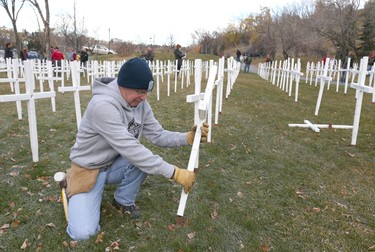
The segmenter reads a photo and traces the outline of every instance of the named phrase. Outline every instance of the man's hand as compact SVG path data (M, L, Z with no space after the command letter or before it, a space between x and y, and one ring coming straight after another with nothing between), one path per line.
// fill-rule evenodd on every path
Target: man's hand
M207 123L203 123L201 127L201 142L207 142L207 137L209 129L209 125ZM192 130L188 132L186 138L187 136L187 141L189 145L192 145L194 141L195 133L196 133L197 125L195 125L190 129Z
M182 185L184 189L185 193L189 193L195 181L195 173L186 169L181 169L175 166L175 170L173 175L172 178L174 181Z

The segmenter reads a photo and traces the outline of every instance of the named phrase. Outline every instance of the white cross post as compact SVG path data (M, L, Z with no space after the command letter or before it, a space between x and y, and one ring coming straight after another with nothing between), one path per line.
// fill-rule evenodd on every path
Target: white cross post
M216 93L216 101L215 114L215 118L214 122L216 126L218 124L218 120L219 114L222 110L223 91L224 75L224 66L225 62L223 57L219 59L218 78L216 82L215 83L217 86Z
M318 115L321 102L323 94L325 83L325 81L331 81L332 79L332 78L327 76L328 72L329 63L330 59L328 58L326 58L326 62L324 66L323 74L316 77L316 79L320 79L320 87L317 102L315 112L316 117Z
M365 86L365 82L367 71L368 57L363 57L361 60L359 73L358 84L354 83L351 83L350 87L355 88L356 90L356 105L355 109L353 126L352 135L351 145L356 145L360 119L362 104L363 96L363 92L375 94L375 87Z
M74 92L74 100L76 115L76 119L77 127L78 129L80 124L81 118L81 108L79 92L82 91L86 90L90 90L91 86L80 86L80 73L79 62L75 61L71 61L73 62L70 62L70 66L72 77L72 86L58 87L58 91L64 93L65 91L68 92Z

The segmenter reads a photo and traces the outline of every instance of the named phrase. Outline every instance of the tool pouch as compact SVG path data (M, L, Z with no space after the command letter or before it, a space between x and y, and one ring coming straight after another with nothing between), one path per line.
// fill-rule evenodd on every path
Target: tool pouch
M66 191L69 198L76 194L90 191L92 189L96 182L96 180L100 170L98 169L88 169L80 166L76 164L72 163L71 168L67 170L67 184Z

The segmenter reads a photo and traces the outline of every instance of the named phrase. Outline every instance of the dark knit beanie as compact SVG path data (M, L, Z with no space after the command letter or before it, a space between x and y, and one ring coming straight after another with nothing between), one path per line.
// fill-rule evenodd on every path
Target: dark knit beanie
M148 65L145 60L138 58L132 58L123 64L118 74L117 81L119 86L125 87L127 88L143 90L152 91L154 85L154 81L152 73Z

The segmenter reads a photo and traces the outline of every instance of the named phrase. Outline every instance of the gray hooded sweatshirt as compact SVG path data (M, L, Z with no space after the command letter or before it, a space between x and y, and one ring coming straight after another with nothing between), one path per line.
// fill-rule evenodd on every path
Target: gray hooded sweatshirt
M132 164L148 174L160 174L167 178L172 177L174 170L174 166L166 162L159 156L154 154L139 141L140 137L142 136L155 145L162 147L176 147L188 145L186 138L186 133L174 132L164 130L155 118L152 110L147 100L140 103L136 108L132 108L121 95L116 78L95 78L92 89L93 95L83 116L80 124L75 143L71 150L70 157L72 162L89 169L96 169L110 166L119 155L126 159Z

